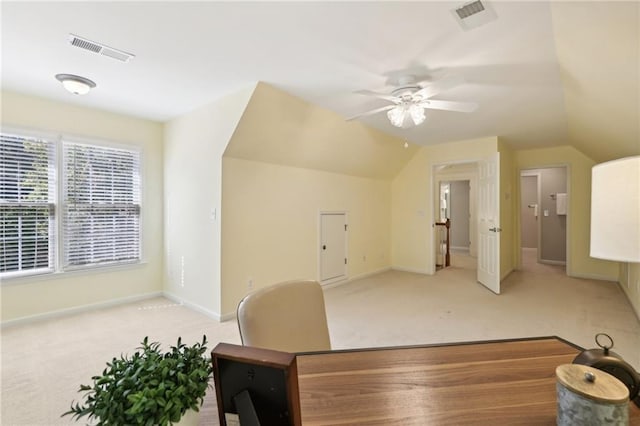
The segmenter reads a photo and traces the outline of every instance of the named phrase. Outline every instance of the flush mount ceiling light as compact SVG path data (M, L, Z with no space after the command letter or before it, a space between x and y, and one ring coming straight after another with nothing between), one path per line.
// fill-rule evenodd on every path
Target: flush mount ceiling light
M80 76L69 74L58 74L54 77L61 82L65 89L71 93L78 95L82 95L88 93L92 88L96 87L96 83L86 78Z

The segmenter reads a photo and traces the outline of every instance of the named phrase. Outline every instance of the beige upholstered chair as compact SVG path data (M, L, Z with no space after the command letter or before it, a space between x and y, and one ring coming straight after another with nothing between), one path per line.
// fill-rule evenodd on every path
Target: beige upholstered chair
M322 288L317 281L288 281L258 290L247 295L239 304L237 310L237 318L243 345L292 352L322 351L331 349Z

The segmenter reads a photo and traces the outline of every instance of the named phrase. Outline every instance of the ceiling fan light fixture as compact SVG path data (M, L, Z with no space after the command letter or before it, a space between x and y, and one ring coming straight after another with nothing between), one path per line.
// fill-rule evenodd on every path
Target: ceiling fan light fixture
M409 108L409 113L413 121L414 125L418 125L424 122L426 118L424 110L424 108L418 105L413 104Z
M404 120L405 118L405 114L406 110L404 106L398 105L392 109L387 112L387 115L392 125L396 127L403 127Z
M387 112L387 115L392 125L396 127L404 128L411 127L412 124L416 126L424 122L426 117L424 110L421 106L416 104L406 105L401 104L396 106Z
M96 83L86 78L79 76L71 74L58 74L54 77L59 81L60 81L65 89L71 93L78 95L83 95L88 93L91 89L96 87Z

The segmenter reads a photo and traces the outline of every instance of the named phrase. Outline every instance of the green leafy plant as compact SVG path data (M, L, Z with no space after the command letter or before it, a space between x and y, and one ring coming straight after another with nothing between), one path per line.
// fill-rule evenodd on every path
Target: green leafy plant
M183 414L190 409L197 411L202 404L212 373L211 359L206 356L206 335L201 342L188 347L178 338L177 345L172 347L165 353L161 352L159 342L149 342L146 336L141 345L133 355L114 358L109 362L101 375L92 377L93 385L80 385L79 392L85 392L83 403L72 403L70 409L61 416L72 415L73 419L78 420L85 416L98 420L98 425L168 425L179 421Z

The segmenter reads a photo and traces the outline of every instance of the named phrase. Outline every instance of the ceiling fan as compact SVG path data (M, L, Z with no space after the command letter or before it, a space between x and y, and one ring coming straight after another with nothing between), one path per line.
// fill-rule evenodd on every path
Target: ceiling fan
M399 86L389 94L381 93L365 90L354 92L360 94L380 98L392 102L392 104L356 115L347 119L349 120L386 111L391 124L397 127L406 128L419 125L425 120L425 109L435 109L460 112L474 112L478 107L477 103L439 100L430 99L435 95L458 86L465 81L459 76L448 76L431 83L427 81L417 81L414 75L405 75L398 78Z

